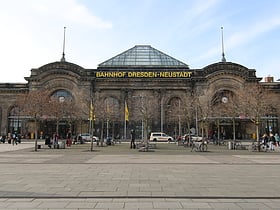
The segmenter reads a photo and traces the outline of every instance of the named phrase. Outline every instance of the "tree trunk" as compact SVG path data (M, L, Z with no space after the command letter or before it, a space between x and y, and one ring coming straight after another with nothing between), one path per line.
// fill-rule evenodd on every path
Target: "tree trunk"
M38 143L37 130L37 121L35 116L35 150L36 152L38 147Z
M259 127L257 122L256 125L256 130L257 142L258 152L260 152L260 144L259 131Z
M100 143L101 145L99 146L103 147L104 139L104 130L103 132L104 128L104 120L102 120L101 132L100 137Z
M148 151L149 146L148 131L148 124L147 119L144 119L144 142L146 151Z

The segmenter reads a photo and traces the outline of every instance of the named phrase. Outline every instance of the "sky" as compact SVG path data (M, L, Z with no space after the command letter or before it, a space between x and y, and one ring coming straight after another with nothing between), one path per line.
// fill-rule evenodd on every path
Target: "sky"
M32 68L38 68L49 63L60 61L63 50L64 26L65 28L65 60L87 69L96 69L99 64L139 44L149 45L189 65L190 69L200 69L214 63L220 62L222 58L222 33L223 37L226 61L240 64L250 69L256 69L257 77L273 76L275 81L280 78L280 0L274 0L174 0L23 0L0 0L0 23L1 27L0 40L0 66L1 70L0 83L26 83L25 77L29 77Z

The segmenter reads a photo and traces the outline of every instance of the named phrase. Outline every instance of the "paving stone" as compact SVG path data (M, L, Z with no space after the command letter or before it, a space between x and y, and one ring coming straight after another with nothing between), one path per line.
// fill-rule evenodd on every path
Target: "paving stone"
M256 153L252 154L247 151L229 151L225 149L218 149L210 144L209 148L211 152L203 153L191 153L187 148L182 149L172 144L162 144L152 153L141 153L127 148L127 144L122 144L111 147L102 148L97 152L90 152L86 149L88 145L73 146L64 150L54 150L44 149L34 153L32 144L23 144L9 150L0 146L0 172L1 176L0 195L0 209L93 209L123 209L152 210L200 209L277 209L280 205L280 183L276 181L280 172L279 162L280 152L262 154Z

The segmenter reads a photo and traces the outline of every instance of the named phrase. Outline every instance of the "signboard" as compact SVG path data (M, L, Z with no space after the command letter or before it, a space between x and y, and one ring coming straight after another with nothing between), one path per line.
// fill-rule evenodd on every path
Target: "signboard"
M152 71L111 71L113 72L108 71L102 71L98 72L95 72L95 77L98 78L190 78L192 74L192 72L182 71L162 71L164 72L156 71L154 72Z

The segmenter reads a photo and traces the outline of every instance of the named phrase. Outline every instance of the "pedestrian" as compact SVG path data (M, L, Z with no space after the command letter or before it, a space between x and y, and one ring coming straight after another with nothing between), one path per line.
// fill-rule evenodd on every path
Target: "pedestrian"
M216 131L215 131L212 138L213 138L213 143L215 146L218 142L217 143L217 138Z
M268 145L268 137L266 133L262 136L262 141L263 145L267 147Z
M277 148L279 145L280 147L280 137L277 132L274 136L276 143Z
M45 144L46 145L50 148L51 148L51 139L49 135L46 135Z
M12 143L14 147L14 143L15 144L17 145L17 137L16 133L13 133L12 138Z
M130 148L133 149L131 148L135 149L136 148L135 141L135 130L132 129L131 132L131 141Z
M59 134L55 133L53 135L53 142L54 148L57 148L58 142L58 135Z
M276 141L274 136L271 132L270 134L269 139L269 146L270 150L273 150L274 152L274 149Z
M66 141L67 147L71 147L72 142L71 138L72 136L70 130L67 135L67 140Z

